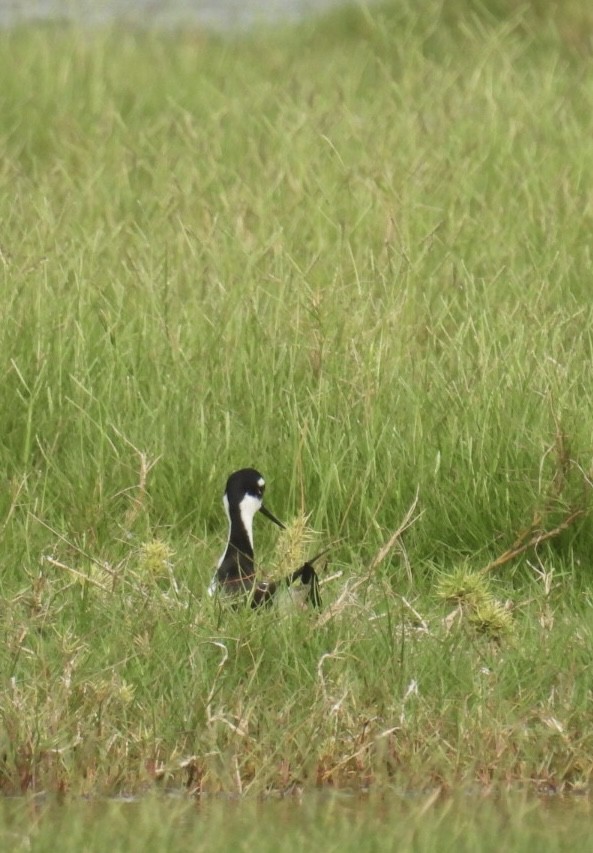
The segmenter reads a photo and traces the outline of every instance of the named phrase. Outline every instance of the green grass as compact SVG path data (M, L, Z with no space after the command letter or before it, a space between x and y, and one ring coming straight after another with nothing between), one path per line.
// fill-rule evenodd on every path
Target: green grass
M226 40L188 33L84 32L64 28L24 29L0 35L0 270L2 274L0 344L0 572L0 786L6 793L43 790L93 794L187 786L190 791L253 794L327 786L424 788L523 782L587 790L593 769L589 668L593 646L591 483L593 83L590 67L593 23L588 3L487 4L401 1L369 11L343 11L300 28ZM256 465L267 477L269 506L283 520L309 511L318 549L333 541L322 613L277 619L273 614L221 613L204 593L227 533L220 498L227 474L243 465ZM271 565L276 531L258 519L256 534L263 567ZM384 548L419 494L410 529Z
M58 848L66 852L88 850L97 853L104 851L224 851L228 849L274 851L305 851L317 847L330 851L390 851L394 849L421 851L498 851L502 848L517 851L538 849L544 851L587 850L590 837L590 804L587 799L543 798L538 800L521 792L484 799L473 793L441 799L435 791L409 797L382 797L314 796L297 800L192 802L187 799L144 798L137 802L83 801L65 806L28 797L0 802L0 839L6 849L28 849L40 853Z

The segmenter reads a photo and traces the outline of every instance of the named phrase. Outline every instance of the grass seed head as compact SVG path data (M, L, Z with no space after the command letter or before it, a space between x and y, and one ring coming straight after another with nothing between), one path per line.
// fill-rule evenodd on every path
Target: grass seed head
M158 539L153 539L152 541L142 544L139 551L137 564L139 571L156 579L168 578L171 565L171 559L174 552L166 542Z
M441 575L438 581L436 593L438 597L448 602L467 607L476 608L491 602L494 598L487 578L471 569L468 565L462 564L454 569L451 573Z
M315 538L315 532L307 524L309 516L300 512L285 528L278 539L272 562L275 574L284 574L291 569L297 568L305 562L307 558L311 557L311 546Z
M487 602L483 602L468 614L468 621L478 632L487 636L493 639L500 639L513 633L513 622L510 610L498 600L492 600Z

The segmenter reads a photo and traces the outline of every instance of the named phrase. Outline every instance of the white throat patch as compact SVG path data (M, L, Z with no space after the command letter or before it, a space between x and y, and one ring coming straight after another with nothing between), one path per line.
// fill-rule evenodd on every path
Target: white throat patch
M253 550L253 535L252 531L253 523L253 519L255 515L260 509L262 504L262 500L255 496L246 493L239 505L241 519L249 539L250 544Z

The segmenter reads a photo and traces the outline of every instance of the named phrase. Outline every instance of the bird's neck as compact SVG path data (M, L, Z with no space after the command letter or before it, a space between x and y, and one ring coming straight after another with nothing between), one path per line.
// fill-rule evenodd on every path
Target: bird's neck
M241 506L230 507L225 495L224 504L229 523L229 536L227 546L222 560L231 557L236 561L245 574L253 573L253 561L254 557L252 525L253 521L253 513L245 512Z

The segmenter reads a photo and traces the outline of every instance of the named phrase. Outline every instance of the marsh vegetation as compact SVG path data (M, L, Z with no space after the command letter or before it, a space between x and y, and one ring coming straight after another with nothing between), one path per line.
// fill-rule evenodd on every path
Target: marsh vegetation
M593 770L591 524L593 135L592 16L587 3L403 2L342 12L299 27L227 41L201 34L27 29L1 33L0 271L1 275L0 492L0 789L7 794L40 792L100 795L168 790L249 795L322 789L441 791L521 785L537 790L588 791ZM226 535L220 496L229 472L253 464L266 475L269 507L293 527L289 543L263 524L256 531L262 567L275 567L274 549L333 547L322 573L324 611L293 616L222 611L204 594Z

